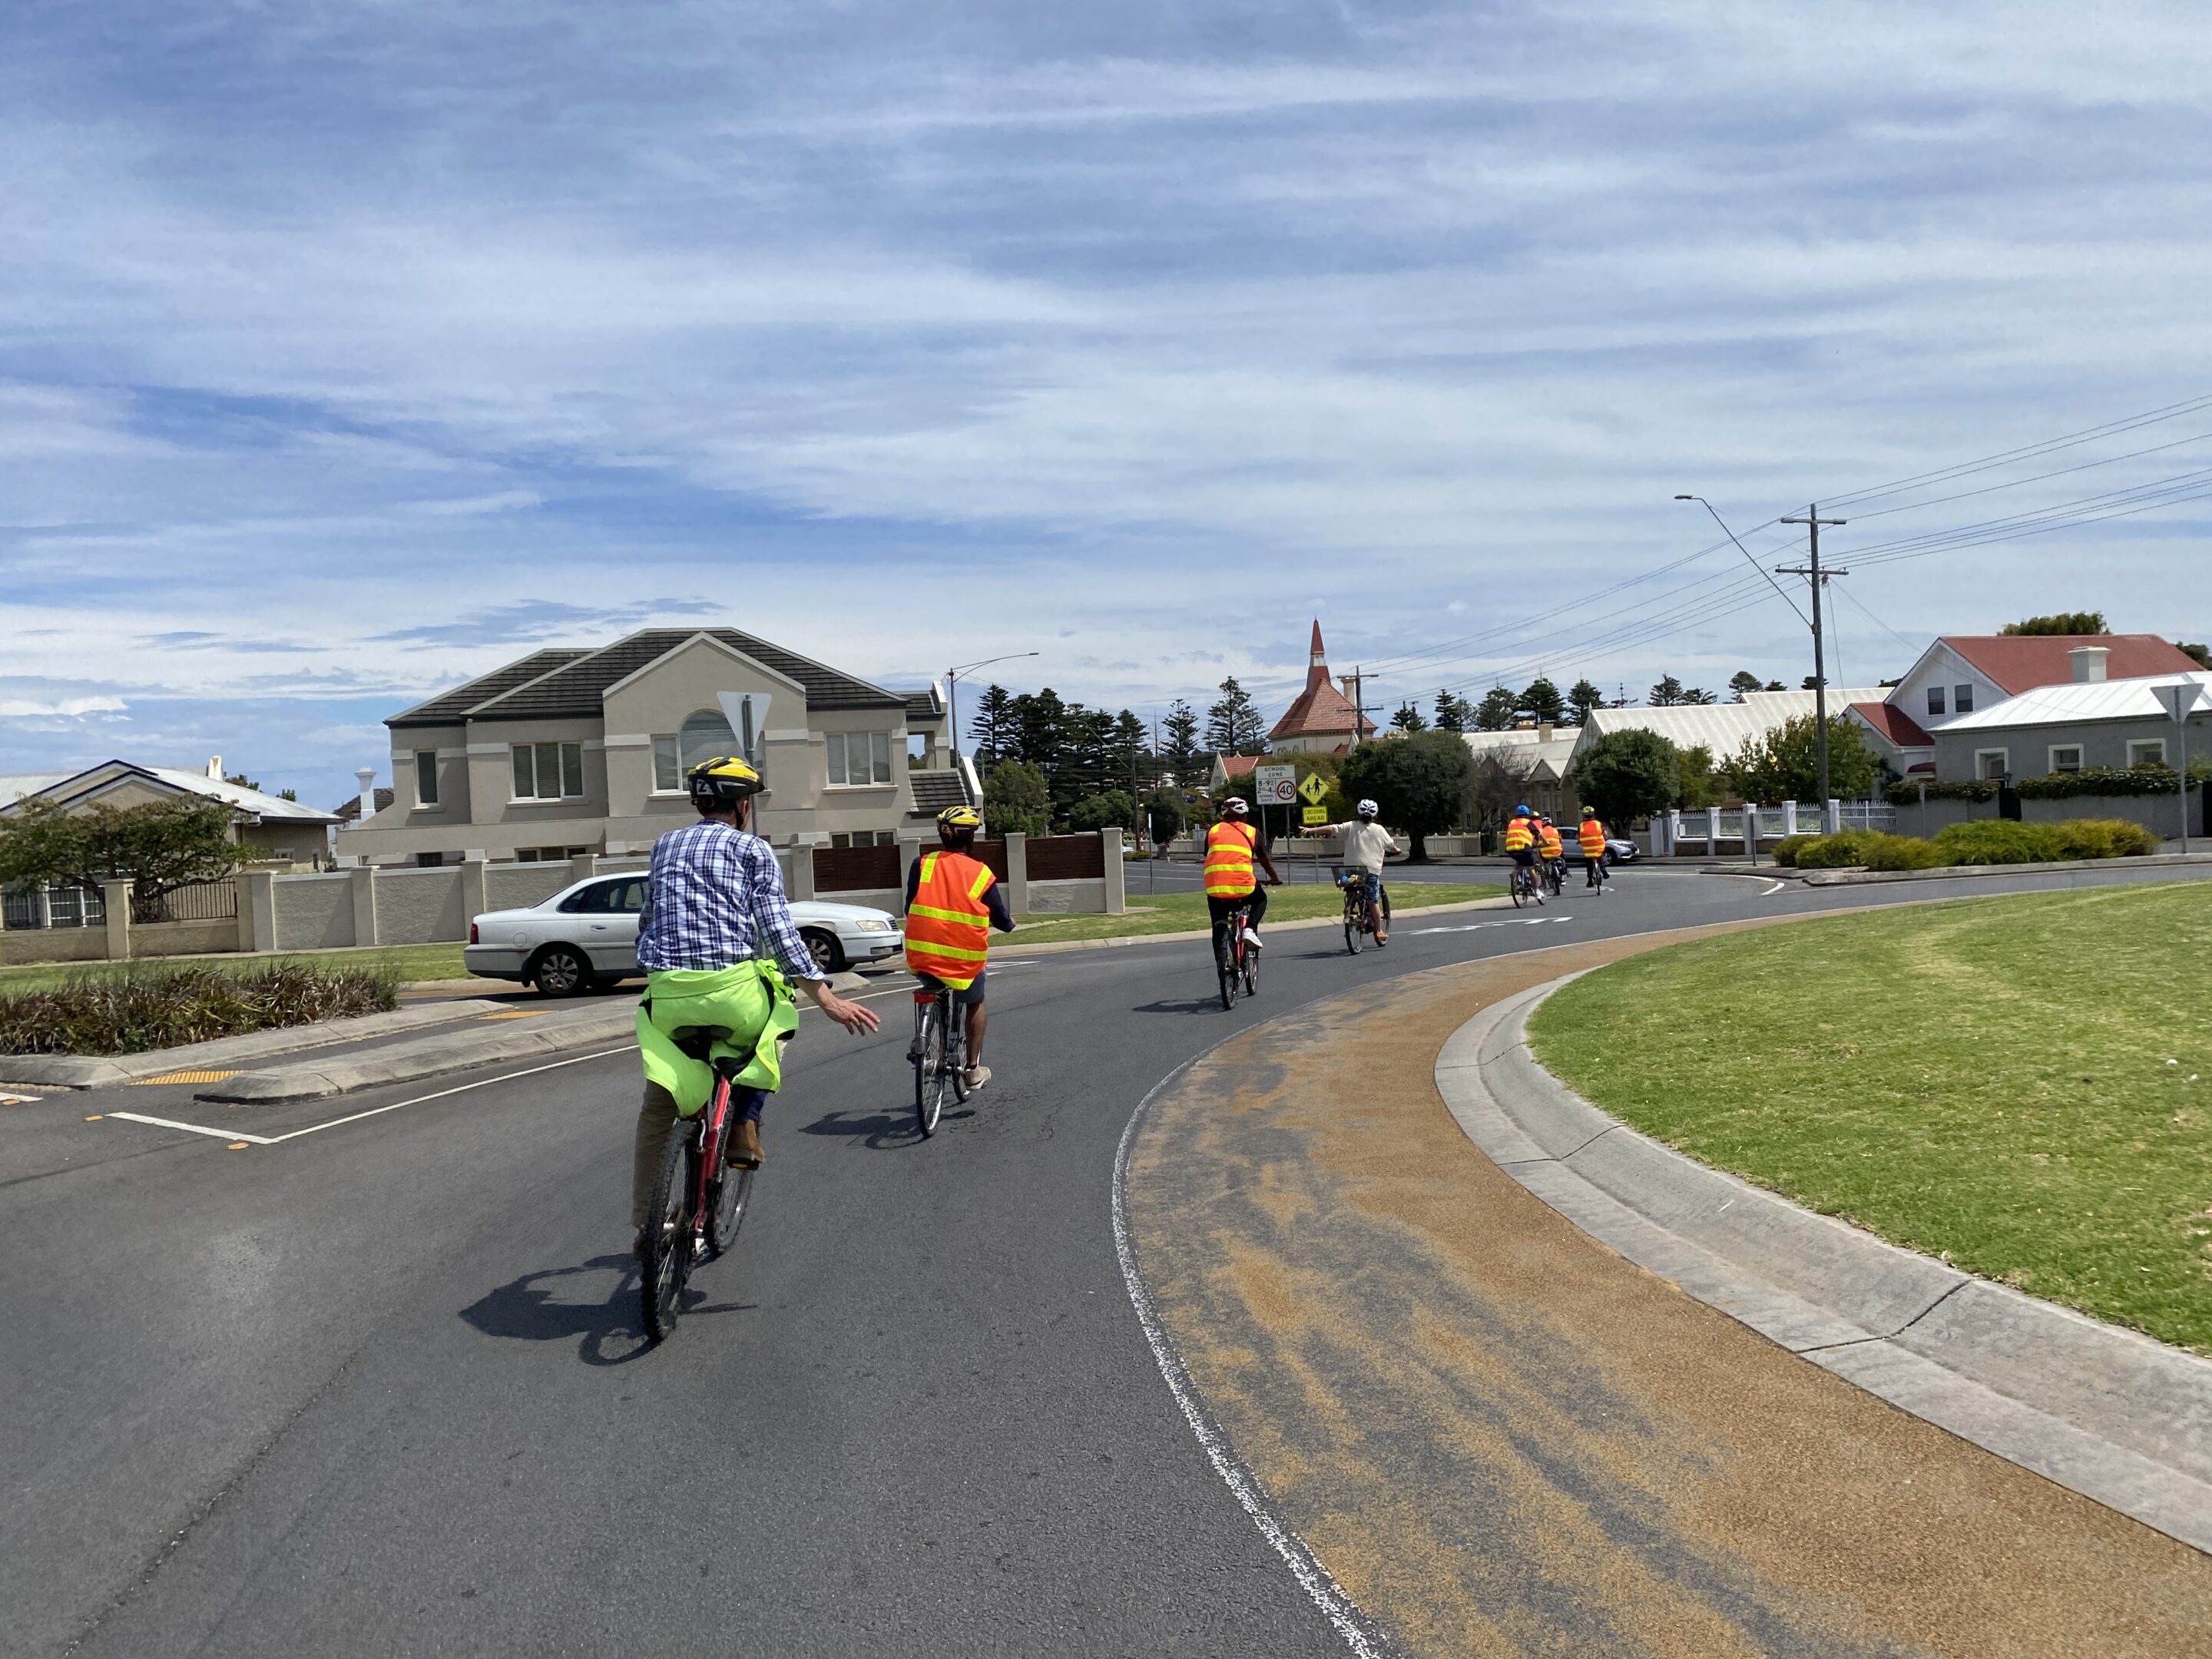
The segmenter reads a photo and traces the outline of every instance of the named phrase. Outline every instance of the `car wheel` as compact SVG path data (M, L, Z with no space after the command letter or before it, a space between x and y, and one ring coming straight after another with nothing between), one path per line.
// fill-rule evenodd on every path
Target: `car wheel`
M591 989L596 977L582 954L574 947L556 945L541 951L532 963L528 975L541 996L551 999L573 997Z
M848 966L845 952L834 933L822 928L808 927L801 930L801 938L817 963L827 973L842 971Z

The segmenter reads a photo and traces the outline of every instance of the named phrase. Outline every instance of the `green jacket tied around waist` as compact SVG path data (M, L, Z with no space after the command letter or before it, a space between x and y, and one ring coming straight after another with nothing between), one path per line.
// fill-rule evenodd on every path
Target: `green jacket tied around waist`
M669 970L649 973L635 1021L647 1081L666 1090L684 1117L702 1110L714 1089L714 1060L744 1062L732 1085L774 1091L780 1087L781 1048L798 1028L798 1008L793 989L775 963L753 959L719 970ZM707 1060L695 1058L677 1046L675 1034L696 1027L716 1030Z

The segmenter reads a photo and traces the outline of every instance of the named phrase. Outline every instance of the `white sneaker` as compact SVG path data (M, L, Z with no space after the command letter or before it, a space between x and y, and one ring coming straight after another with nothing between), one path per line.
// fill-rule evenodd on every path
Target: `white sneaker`
M980 1089L990 1081L992 1073L988 1066L978 1065L967 1068L963 1073L963 1081L966 1088L971 1091Z
M1248 926L1243 931L1243 941L1255 951L1263 948L1263 943L1255 931Z

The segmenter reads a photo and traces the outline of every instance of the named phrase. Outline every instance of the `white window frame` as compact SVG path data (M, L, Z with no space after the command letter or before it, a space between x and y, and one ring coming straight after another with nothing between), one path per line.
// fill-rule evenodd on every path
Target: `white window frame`
M418 810L435 808L441 805L436 750L414 750L416 805ZM424 787L426 781L428 786L427 793Z
M1956 684L1953 687L1952 712L1954 715L1972 713L1976 705L1975 687L1972 683Z
M2128 740L2126 745L2127 764L2130 768L2154 762L2166 765L2166 744L2163 738ZM2153 755L2142 752L2148 750L2156 750Z
M1986 781L1993 780L2010 770L2008 748L1976 750L1975 754L1975 775L1977 779ZM1999 763L1993 773L1984 763L1993 757Z
M1946 688L1940 684L1932 684L1926 688L1927 714L1930 718L1947 715L1947 697Z
M682 769L679 735L672 734L653 734L650 739L653 775L651 793L655 795L683 795L686 793Z
M2083 769L2085 757L2085 746L2079 744L2058 745L2051 745L2048 750L2049 770L2053 774L2078 772ZM2071 755L2071 764L2061 763L2061 755Z
M887 731L872 732L832 732L825 734L827 787L834 788L872 788L889 787L894 782L891 763L891 733ZM854 780L850 745L860 745L866 776Z
M579 800L585 798L581 742L552 740L510 745L514 804L538 804ZM545 750L553 750L554 793L544 793L544 770ZM525 793L526 781L530 793Z

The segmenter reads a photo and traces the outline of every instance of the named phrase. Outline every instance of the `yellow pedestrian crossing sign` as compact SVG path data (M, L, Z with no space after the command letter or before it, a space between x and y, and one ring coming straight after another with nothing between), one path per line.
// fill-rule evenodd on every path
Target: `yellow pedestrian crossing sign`
M1323 807L1317 805L1309 805L1302 809L1303 823L1309 826L1325 824L1328 820L1328 813Z
M1328 792L1328 782L1320 773L1309 773L1297 787L1297 793L1312 806L1318 806Z

